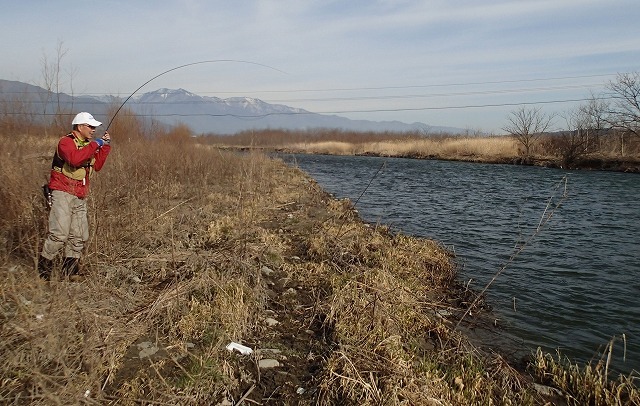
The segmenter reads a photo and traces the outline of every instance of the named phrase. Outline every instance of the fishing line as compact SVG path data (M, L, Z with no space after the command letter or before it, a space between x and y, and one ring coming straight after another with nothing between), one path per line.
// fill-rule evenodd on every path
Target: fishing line
M551 195L548 199L538 224L526 241L516 245L512 253L508 259L493 276L480 292L479 292L455 325L451 331L456 331L467 315L469 315L477 303L483 298L485 293L495 281L515 260L534 239L541 233L543 228L549 223L551 219L562 204L568 197L567 188L568 178L565 174L557 184ZM561 192L559 197L559 192Z
M371 185L374 180L378 175L386 166L386 159L380 166L378 169L369 181L367 185L364 189L360 194L353 204L353 207L356 208L356 206L360 200L367 191ZM340 238L343 234L340 233L343 227L347 220L347 217L345 216L337 232L337 238Z
M146 85L157 78L173 71L183 68L191 66L200 64L213 63L228 62L248 64L265 67L282 73L287 74L287 73L281 70L274 67L268 65L250 61L241 60L223 59L218 60L208 60L190 63L178 66L165 71L153 77L145 82L126 98L116 111L105 129L105 133L106 132L119 112L128 101L141 89Z

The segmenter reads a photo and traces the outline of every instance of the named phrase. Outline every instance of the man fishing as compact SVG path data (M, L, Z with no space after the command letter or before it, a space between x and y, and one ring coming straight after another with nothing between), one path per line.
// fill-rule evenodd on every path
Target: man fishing
M101 170L109 154L111 138L107 131L101 138L93 139L96 128L102 124L86 111L76 114L72 122L72 131L59 140L53 159L49 183L51 207L49 216L48 231L38 262L38 271L41 278L50 280L53 267L53 260L64 246L64 258L62 264L62 273L66 276L73 276L79 274L79 261L84 245L89 237L89 228L87 214L87 203L85 199L89 191L89 180L92 173Z

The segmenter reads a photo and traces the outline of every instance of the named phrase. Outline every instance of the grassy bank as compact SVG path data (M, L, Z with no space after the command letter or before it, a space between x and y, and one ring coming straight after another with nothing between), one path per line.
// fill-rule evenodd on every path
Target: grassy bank
M118 140L104 169L95 177L89 201L91 236L83 261L84 281L76 282L55 278L47 284L37 278L34 264L46 231L46 214L40 192L57 138L16 137L3 135L0 145L1 204L0 329L0 398L3 404L225 405L248 404L386 405L569 404L640 404L640 397L631 377L607 376L605 363L581 369L545 354L533 355L527 369L517 369L498 354L474 346L454 325L476 296L458 284L453 256L436 242L390 233L385 227L363 224L349 201L334 200L304 173L257 153L235 154L180 138L146 142ZM228 351L225 347L235 341L254 350L250 356ZM462 326L482 319L484 310L479 305Z
M430 135L390 133L360 133L331 130L312 132L293 132L273 130L266 130L221 137L209 136L201 138L201 142L227 149L255 149L276 150L281 152L340 155L364 155L408 158L449 160L504 164L531 165L572 169L607 170L640 173L640 141L637 137L628 139L622 145L619 139L612 137L598 140L598 147L578 147L566 144L566 140L559 136L546 135L538 138L531 143L529 155L524 154L522 145L516 138L509 136L475 136L448 134Z

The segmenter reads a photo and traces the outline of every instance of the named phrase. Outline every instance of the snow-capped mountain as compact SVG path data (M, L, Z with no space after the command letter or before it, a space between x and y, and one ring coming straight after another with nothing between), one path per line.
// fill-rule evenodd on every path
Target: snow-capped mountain
M420 131L431 132L461 132L459 128L430 126L423 123L415 123L409 124L397 121L383 121L353 120L335 115L323 115L284 105L267 103L259 99L248 97L237 97L225 98L200 96L184 89L162 89L135 95L126 102L125 106L142 117L153 118L161 122L172 125L183 123L187 125L196 133L232 134L247 130L273 129L306 130L319 128L379 132L388 131L395 132ZM55 97L39 87L20 82L0 80L0 100L7 101L16 100L16 96L38 107L35 113L44 111L42 104L47 103L46 111L54 112L58 106L71 111L90 111L99 121L110 122L109 112L124 102L126 98L111 96L92 97L88 96L72 96L64 94Z
M163 88L132 98L128 107L137 113L143 115L149 114L166 123L175 124L180 122L185 123L198 133L207 133L230 134L246 130L271 128L276 129L305 130L317 128L324 128L375 132L392 131L403 132L419 130L433 132L458 132L462 130L448 127L433 127L423 123L408 124L397 121L385 121L353 120L335 115L326 115L314 113L303 109L290 107L285 105L267 103L259 99L248 97L221 98L200 96L183 89L169 89Z

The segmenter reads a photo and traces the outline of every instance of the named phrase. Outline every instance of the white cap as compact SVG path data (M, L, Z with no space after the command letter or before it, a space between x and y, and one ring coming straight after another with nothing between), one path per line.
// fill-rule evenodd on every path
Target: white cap
M77 114L74 118L72 122L72 125L83 124L87 124L96 127L100 126L102 123L94 119L94 118L90 113L86 112L82 112Z

